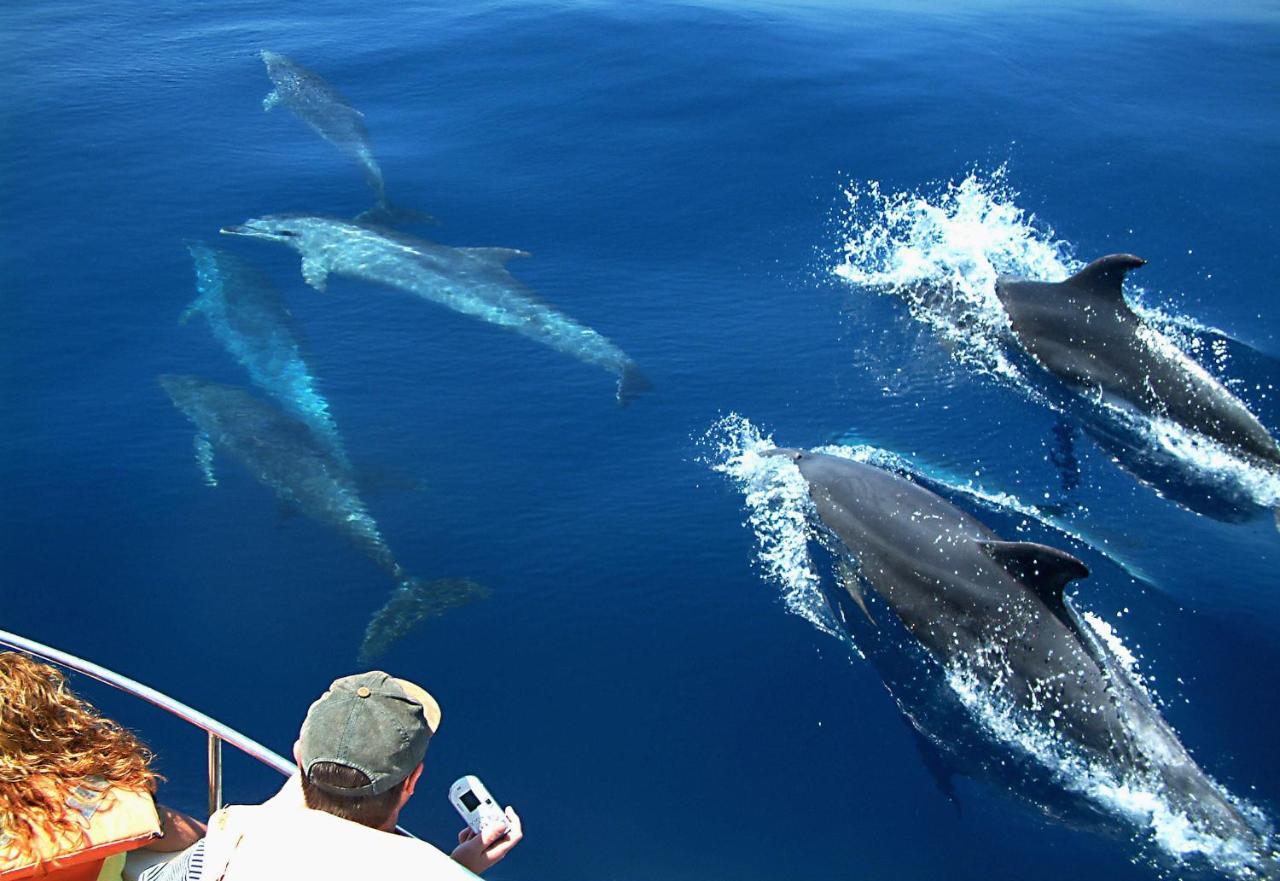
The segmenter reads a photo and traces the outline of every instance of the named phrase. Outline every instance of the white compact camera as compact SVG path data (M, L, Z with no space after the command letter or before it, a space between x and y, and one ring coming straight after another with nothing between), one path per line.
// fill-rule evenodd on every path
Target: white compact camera
M491 828L505 829L509 824L506 814L481 781L473 775L465 775L452 784L449 791L449 798L468 826L478 837Z

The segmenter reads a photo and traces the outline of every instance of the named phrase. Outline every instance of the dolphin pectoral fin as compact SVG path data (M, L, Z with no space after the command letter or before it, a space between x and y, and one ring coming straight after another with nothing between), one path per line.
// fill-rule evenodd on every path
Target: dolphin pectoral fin
M1031 589L1048 605L1056 611L1064 607L1063 588L1072 580L1088 577L1089 571L1084 563L1070 554L1049 546L1028 542L987 541L980 544L983 550L1014 577Z
M519 257L530 257L531 253L517 249L497 247L474 247L472 248L459 248L458 250L477 259L503 266L510 260Z
M955 771L936 742L922 731L910 716L905 716L906 720L913 737L914 744L925 768L943 797L953 805L958 816L962 815L961 803L955 785Z
M843 587L871 624L878 628L878 625L869 611L864 595L861 579L855 566L847 560L841 560L838 565L838 575Z
M188 306L183 312L179 318L178 323L185 326L196 314L202 310L202 305L201 300L197 299Z
M270 112L281 100L281 95L277 89L274 89L264 97L262 104L264 112Z
M214 452L212 443L208 435L203 432L198 432L194 438L195 458L203 476L205 484L210 487L217 487L218 483L213 466Z
M302 258L301 270L305 282L318 291L323 292L327 291L327 278L329 271L321 258L310 254L304 254Z
M1087 290L1102 299L1110 300L1118 304L1123 304L1122 286L1125 276L1129 270L1145 265L1146 261L1131 254L1113 254L1097 259L1066 280L1063 284Z
M1058 469L1063 492L1069 493L1078 488L1080 481L1080 470L1075 448L1075 428L1059 414L1053 429L1055 445L1050 454L1050 460Z

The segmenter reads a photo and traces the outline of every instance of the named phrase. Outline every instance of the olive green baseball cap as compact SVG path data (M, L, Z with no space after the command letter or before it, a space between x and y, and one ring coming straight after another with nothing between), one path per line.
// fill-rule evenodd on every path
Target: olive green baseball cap
M369 796L383 793L405 780L423 760L430 738L438 729L441 718L440 707L434 698L419 686L381 671L372 671L336 679L324 694L312 704L303 723L299 739L300 770L311 785L338 796ZM329 762L359 770L369 777L370 783L356 788L341 788L310 779L311 769L316 762Z

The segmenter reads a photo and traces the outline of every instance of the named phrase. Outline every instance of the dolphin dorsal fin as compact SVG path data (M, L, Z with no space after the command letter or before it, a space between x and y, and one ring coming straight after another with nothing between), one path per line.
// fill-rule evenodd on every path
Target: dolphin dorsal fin
M502 266L508 261L515 258L531 256L529 252L517 249L498 247L470 247L457 249L472 257Z
M1131 254L1112 254L1095 260L1062 283L1086 290L1104 299L1123 303L1122 291L1124 278L1128 271L1145 265L1145 260Z
M1037 593L1043 601L1056 611L1064 606L1063 591L1066 584L1073 580L1088 577L1089 571L1084 563L1070 554L1049 546L1028 542L987 541L982 543L983 550L1013 576Z

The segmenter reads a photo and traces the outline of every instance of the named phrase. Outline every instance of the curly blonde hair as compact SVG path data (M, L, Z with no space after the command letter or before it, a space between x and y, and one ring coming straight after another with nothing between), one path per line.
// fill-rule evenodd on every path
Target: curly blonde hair
M157 776L149 767L153 754L129 731L99 714L95 708L71 692L61 671L18 653L0 653L0 818L4 818L0 838L10 837L7 846L23 856L33 856L32 839L42 830L52 838L70 833L79 834L78 815L65 808L72 789L87 777L99 777L123 789L154 792Z

